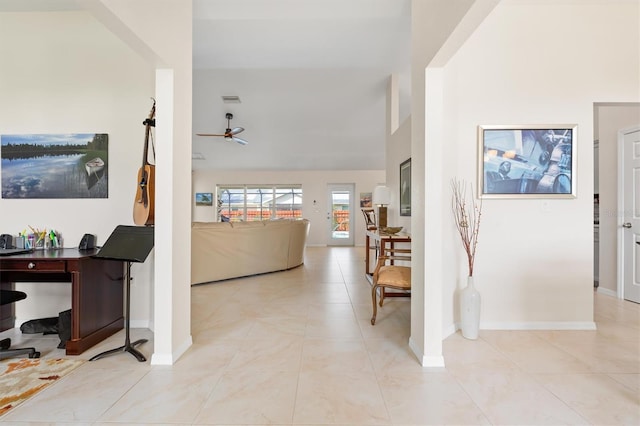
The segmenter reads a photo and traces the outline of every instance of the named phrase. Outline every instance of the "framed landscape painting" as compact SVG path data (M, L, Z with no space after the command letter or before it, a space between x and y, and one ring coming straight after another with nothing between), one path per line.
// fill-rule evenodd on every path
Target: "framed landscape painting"
M196 193L195 202L196 200L196 206L212 206L213 204L213 193Z
M484 198L574 198L576 193L575 170L575 158L577 126L571 123L570 125L529 125L523 126L483 125L478 127L479 154L478 159L478 185L480 196Z
M2 199L31 199L84 198L108 198L109 165L108 148L108 134L92 133L77 133L73 134L17 134L0 136L0 146Z

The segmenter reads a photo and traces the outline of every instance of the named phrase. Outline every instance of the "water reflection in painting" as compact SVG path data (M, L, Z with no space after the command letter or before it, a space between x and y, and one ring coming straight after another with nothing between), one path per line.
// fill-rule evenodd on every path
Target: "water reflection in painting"
M0 151L2 179L2 198L108 198L108 134L33 134L31 135L0 135Z

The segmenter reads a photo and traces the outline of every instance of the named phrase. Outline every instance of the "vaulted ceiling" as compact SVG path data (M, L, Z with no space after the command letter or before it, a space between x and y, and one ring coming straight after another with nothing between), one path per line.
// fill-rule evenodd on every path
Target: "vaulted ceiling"
M385 101L387 80L392 73L399 74L401 120L409 116L410 20L410 0L193 0L193 154L205 159L193 159L193 169L336 170L384 169L385 133ZM73 0L0 0L0 10L70 10L79 8ZM239 136L250 142L246 147L220 138L200 137L195 133L223 133L227 125L226 112L234 113L231 127L240 126L246 130ZM224 103L222 96L239 96L240 103Z

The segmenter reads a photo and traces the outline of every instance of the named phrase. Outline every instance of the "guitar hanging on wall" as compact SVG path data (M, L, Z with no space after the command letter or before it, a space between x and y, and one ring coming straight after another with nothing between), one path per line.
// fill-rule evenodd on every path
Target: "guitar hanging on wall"
M149 142L153 137L150 129L155 126L155 100L153 100L153 105L148 118L143 121L145 128L145 139L142 163L138 173L137 187L133 211L133 217L135 225L146 226L154 226L155 166L148 161L148 154Z

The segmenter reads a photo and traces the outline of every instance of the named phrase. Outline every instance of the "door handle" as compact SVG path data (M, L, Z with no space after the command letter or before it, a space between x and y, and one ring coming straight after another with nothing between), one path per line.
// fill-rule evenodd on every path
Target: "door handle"
M629 222L625 222L627 223L623 223L622 226L623 228L627 228L628 229L632 228L632 224Z

